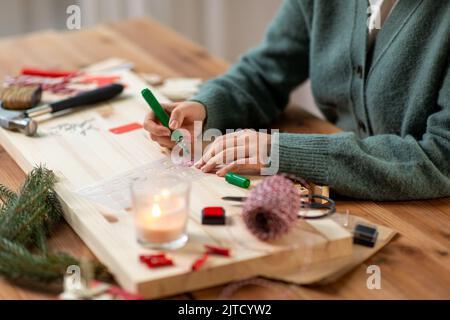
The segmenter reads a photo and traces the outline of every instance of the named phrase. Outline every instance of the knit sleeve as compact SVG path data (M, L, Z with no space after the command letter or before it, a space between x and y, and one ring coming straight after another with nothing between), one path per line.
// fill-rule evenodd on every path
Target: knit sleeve
M268 29L265 39L260 46L244 55L225 75L209 81L203 85L199 93L189 100L199 102L206 106L207 113L206 128L233 129L244 127L251 127L255 128L267 126L277 118L288 102L290 92L308 77L309 30L304 8L299 0L285 0Z
M360 139L353 133L344 133L329 135L276 134L273 140L271 155L272 166L278 166L281 172L290 172L319 183L328 185L340 194L353 197L375 200L406 200L436 198L450 196L450 68L437 98L438 111L428 117L426 130L420 140L408 135L403 137L389 134L372 136L365 139Z

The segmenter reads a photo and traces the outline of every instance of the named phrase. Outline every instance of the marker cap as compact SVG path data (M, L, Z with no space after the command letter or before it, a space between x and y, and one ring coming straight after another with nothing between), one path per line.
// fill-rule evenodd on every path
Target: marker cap
M232 172L230 172L225 175L225 179L228 183L244 188L249 188L250 184L250 180L242 176Z

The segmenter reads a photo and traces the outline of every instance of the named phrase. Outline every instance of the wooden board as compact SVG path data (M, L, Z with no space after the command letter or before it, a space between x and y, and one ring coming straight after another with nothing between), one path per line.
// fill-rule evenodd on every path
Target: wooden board
M306 287L277 283L278 291L256 286L239 289L231 298L236 299L276 299L287 298L282 292L288 289L294 293L288 298L299 299L441 299L450 297L450 265L449 260L450 198L432 200L400 202L375 202L350 199L338 199L338 211L349 209L352 214L365 217L374 223L389 226L401 234L378 253L336 282L325 286ZM141 18L112 23L71 33L47 31L0 40L0 76L17 73L23 65L47 68L71 69L83 67L111 56L118 56L133 61L140 72L155 72L164 76L187 76L207 78L221 74L229 67L227 63L211 56L203 49L148 18ZM340 129L291 105L274 127L290 133L337 133ZM91 257L90 251L74 232L63 222L50 237L50 248L55 251L65 251L77 256L83 255ZM23 182L25 175L8 153L0 146L0 182L14 189ZM13 285L0 278L0 299L56 299L55 295L33 291ZM371 264L378 264L382 270L382 290L368 290L365 285L367 278L366 267ZM217 299L224 286L216 287L192 292L175 298Z
M119 216L114 224L101 213L98 207L73 192L79 189L137 167L166 158L158 145L151 141L143 129L120 135L110 134L109 129L132 122L141 122L149 108L139 96L139 92L145 85L137 76L125 70L121 74L128 87L122 99L41 123L38 137L26 137L19 133L0 130L1 143L25 172L29 172L36 164L44 164L56 172L62 178L56 189L64 207L66 220L95 254L110 270L125 289L143 294L146 298L155 298L206 287L261 274L272 273L316 262L352 254L351 235L336 223L328 222L328 227L313 225L300 221L294 231L278 241L264 244L248 232L240 217L240 208L221 201L221 196L245 196L248 191L228 184L213 174L203 174L192 185L191 212L188 228L190 240L183 249L170 253L175 263L174 267L152 270L148 269L138 261L138 255L149 251L137 245L131 216ZM210 205L220 205L225 207L232 223L225 227L200 225L200 209ZM196 272L191 271L191 263L203 253L203 244L212 244L231 248L233 254L231 258L211 257L203 268ZM160 101L165 101L164 97L159 96ZM311 253L304 256L305 250Z
M333 259L322 261L298 268L286 271L282 273L266 274L266 277L284 281L301 285L325 285L335 281L348 272L362 263L381 249L393 239L397 232L385 226L380 225L376 225L379 234L375 246L372 248L359 245L354 245L352 255L339 257ZM368 225L375 225L365 219L355 216L351 216L352 223L350 229L357 223L362 223Z

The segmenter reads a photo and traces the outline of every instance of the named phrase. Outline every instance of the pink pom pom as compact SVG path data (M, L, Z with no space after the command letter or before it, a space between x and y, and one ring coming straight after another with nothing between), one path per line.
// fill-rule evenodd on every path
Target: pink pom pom
M289 232L296 222L301 203L301 196L293 182L284 176L278 175L267 178L253 189L243 205L243 219L249 229L255 236L264 241L276 239Z

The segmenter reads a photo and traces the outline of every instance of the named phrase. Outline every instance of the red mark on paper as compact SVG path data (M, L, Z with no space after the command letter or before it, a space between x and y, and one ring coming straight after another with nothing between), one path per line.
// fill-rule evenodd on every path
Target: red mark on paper
M143 128L143 127L141 124L137 123L132 123L118 127L110 129L109 131L114 134L121 134L136 130Z

